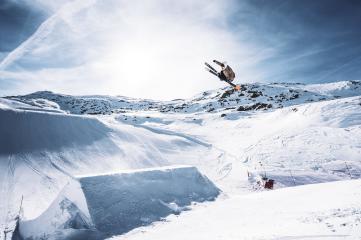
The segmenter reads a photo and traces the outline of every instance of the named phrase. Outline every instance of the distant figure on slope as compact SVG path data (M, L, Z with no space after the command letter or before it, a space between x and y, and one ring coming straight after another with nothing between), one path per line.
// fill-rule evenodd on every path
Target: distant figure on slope
M205 65L209 68L206 68L206 70L218 77L221 81L224 81L231 85L236 90L240 90L240 86L238 85L233 84L232 82L235 78L235 74L231 67L229 66L225 63L220 62L216 60L213 60L213 62L220 66L221 66L222 70L219 72L209 64L206 61Z

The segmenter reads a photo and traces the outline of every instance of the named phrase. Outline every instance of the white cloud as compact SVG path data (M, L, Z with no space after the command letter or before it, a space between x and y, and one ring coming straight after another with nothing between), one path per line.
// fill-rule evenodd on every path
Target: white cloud
M11 80L22 82L15 88L6 91L21 92L45 89L75 94L107 94L158 99L170 99L190 96L204 90L224 86L215 77L204 71L203 61L213 59L226 60L235 69L240 81L258 80L262 79L262 73L255 71L252 64L269 56L273 51L269 49L261 52L254 46L240 42L227 25L228 16L232 15L235 2L231 0L222 1L192 0L178 1L162 0L154 1L90 0L70 1L62 6L56 13L41 25L37 32L5 58L0 64L0 80L11 75ZM41 4L49 1L36 1ZM49 6L52 10L55 6Z

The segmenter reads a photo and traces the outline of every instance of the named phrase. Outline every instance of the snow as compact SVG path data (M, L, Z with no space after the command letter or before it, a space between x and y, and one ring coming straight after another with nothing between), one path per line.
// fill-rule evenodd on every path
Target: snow
M172 167L167 168L149 169L91 176L77 177L77 181L72 182L67 185L48 209L37 218L32 220L20 222L20 232L22 237L36 239L66 236L69 228L76 229L78 233L74 230L72 234L76 234L80 237L85 234L95 237L116 235L121 234L140 226L148 225L154 221L158 221L171 214L178 214L194 202L212 201L220 194L219 189L194 167Z
M14 229L16 217L19 211L21 197L25 196L21 217L24 222L36 219L46 213L53 216L59 213L56 206L53 213L48 209L51 204L59 205L59 194L69 182L89 176L105 177L115 174L134 174L145 169L164 167L169 170L178 165L194 166L225 194L213 203L204 203L191 206L192 211L186 211L176 217L168 216L167 221L177 219L186 225L188 220L209 216L203 211L214 211L214 219L218 208L235 218L230 209L238 205L247 205L248 217L240 221L247 229L247 235L228 235L222 238L224 224L219 222L221 218L213 220L221 226L211 228L209 239L254 239L286 239L333 235L322 229L330 222L347 221L346 227L337 227L336 231L349 236L344 238L354 239L361 236L358 225L348 223L359 221L360 206L339 205L331 190L323 195L318 194L323 188L336 189L342 194L341 186L349 190L346 196L359 195L358 190L351 179L359 179L361 174L361 81L342 81L344 82L312 85L282 83L262 84L244 84L239 92L222 89L205 92L190 99L162 102L116 96L74 96L45 92L37 92L29 95L0 98L0 195L5 197L0 203L0 228ZM254 226L265 225L255 205L245 200L249 198L261 205L264 212L268 204L259 203L256 196L271 196L275 197L267 200L287 207L287 211L279 215L276 211L268 214L277 217L274 224L287 227L289 222L292 228L287 233L271 224L269 229L276 229L273 235L265 228L266 236L256 235L264 233ZM309 196L316 193L314 200L330 201L330 208L320 212L309 203L294 216L295 206L304 206L297 199L304 199L293 191ZM264 175L275 180L275 189L272 193L263 189L258 183ZM169 223L162 223L140 228L147 232L157 232ZM182 211L183 207L173 202L164 204L174 212ZM77 232L67 229L62 232L62 239L77 236ZM183 235L175 230L167 235L174 239ZM93 235L94 231L91 226L84 234ZM285 202L288 194L292 200L293 206ZM298 222L296 215L305 220L307 224ZM140 238L141 233L136 233L133 238ZM342 232L347 227L351 233ZM206 234L205 228L198 234ZM45 232L54 230L49 226ZM253 219L248 226L247 219ZM294 230L295 226L299 226L299 230Z
M258 239L359 239L361 230L361 180L343 181L330 183L316 184L256 193L224 199L204 205L194 207L192 211L186 212L179 216L169 216L166 222L160 222L150 227L136 229L127 234L110 239L125 239L129 240L146 239L169 239L169 235L173 240L182 239Z
M1 147L0 154L10 154L41 151L46 149L48 151L65 148L74 145L79 146L88 145L94 142L99 141L105 138L113 131L97 120L90 118L74 116L70 116L59 114L48 114L41 112L36 112L28 111L24 112L9 110L4 110L0 109L0 113L1 117L0 122L0 126L2 134L0 141ZM14 128L9 128L10 122L12 126L17 126Z
M55 94L49 91L40 91L28 95L22 96L16 96L6 97L9 99L15 100L35 107L39 107L43 109L60 109L66 112L77 114L109 114L117 111L121 111L143 109L145 108L150 109L159 102L150 100L146 100L136 99L125 97L97 96L75 96L59 94Z
M242 113L232 110L223 111L227 116L221 118L221 113L171 114L163 114L148 112L144 113L140 112L122 115L117 118L119 121L155 131L172 132L194 138L206 143L211 143L213 148L225 153L221 158L226 162L223 166L231 170L220 184L229 191L238 190L246 175L246 171L250 172L261 173L265 171L270 174L276 179L276 186L292 186L302 184L323 182L346 179L355 178L360 177L361 135L360 121L361 117L360 105L361 101L360 96L325 101L301 104L270 111L247 113ZM163 121L152 121L152 119L163 119Z
M42 105L38 107L36 106L32 106L28 104L17 101L12 101L4 98L0 98L0 109L10 109L29 110L35 111L50 112L64 112L58 108L54 107L55 108L48 108L47 103L48 105L52 106L57 105L56 103L48 101L49 100L43 99L42 102L47 104L42 104Z
M47 91L36 92L28 95L20 96L11 96L6 98L29 104L33 106L42 107L49 109L56 109L58 105L63 111L69 112L75 114L106 114L150 110L155 110L170 113L174 112L181 113L216 112L221 110L247 108L251 111L258 107L258 111L270 108L275 109L310 102L329 100L341 97L361 96L361 81L344 81L336 83L307 85L299 84L282 83L260 84L243 84L241 91L236 92L227 88L204 92L190 99L181 99L165 102L139 99L117 96L118 97L104 96L73 96L61 94L57 94Z
M94 227L88 210L85 197L81 189L81 185L76 180L68 183L51 205L36 219L25 221L20 221L19 228L20 235L24 238L31 238L35 239L48 238L55 234L56 231L58 231L57 235L61 234L59 230L74 228L78 228L91 231Z
M309 91L316 92L323 95L334 96L343 97L347 97L351 96L356 92L360 91L360 87L359 81L342 81L338 82L320 84L314 84L306 85L304 89L308 90Z
M0 109L0 196L7 196L0 203L0 225L13 228L15 219L19 211L20 201L23 195L23 220L33 219L42 214L62 189L75 175L88 174L99 174L112 171L184 164L201 166L205 172L217 175L217 166L208 166L204 163L199 163L204 155L215 156L216 152L210 148L177 136L152 134L148 131L122 124L104 121L94 117L57 113L18 109L10 107ZM11 107L17 104L6 104Z

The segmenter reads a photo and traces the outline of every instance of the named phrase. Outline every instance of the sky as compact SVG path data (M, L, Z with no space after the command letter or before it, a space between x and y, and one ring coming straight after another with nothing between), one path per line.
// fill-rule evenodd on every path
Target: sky
M361 1L355 0L204 0L189 0L177 1L169 0L135 1L115 0L70 0L58 1L36 0L0 0L0 96L22 94L43 90L79 95L100 94L117 95L164 100L190 97L200 92L225 86L222 82L204 70L204 61L210 62L214 59L225 61L236 71L236 83L257 82L287 82L318 83L361 79Z

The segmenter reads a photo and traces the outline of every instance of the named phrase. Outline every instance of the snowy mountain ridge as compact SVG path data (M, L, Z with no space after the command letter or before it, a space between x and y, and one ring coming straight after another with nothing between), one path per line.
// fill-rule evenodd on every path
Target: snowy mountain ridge
M308 85L295 83L245 84L241 84L241 91L236 91L226 88L204 92L192 98L184 100L180 99L171 101L158 101L137 99L125 97L97 96L74 96L54 93L49 91L43 91L21 96L15 96L5 97L8 99L14 100L44 109L59 110L74 114L106 114L119 113L131 111L146 111L175 112L186 113L219 111L233 109L240 111L275 109L308 102L314 102L361 95L361 81L342 81L342 82L322 84L314 84Z

